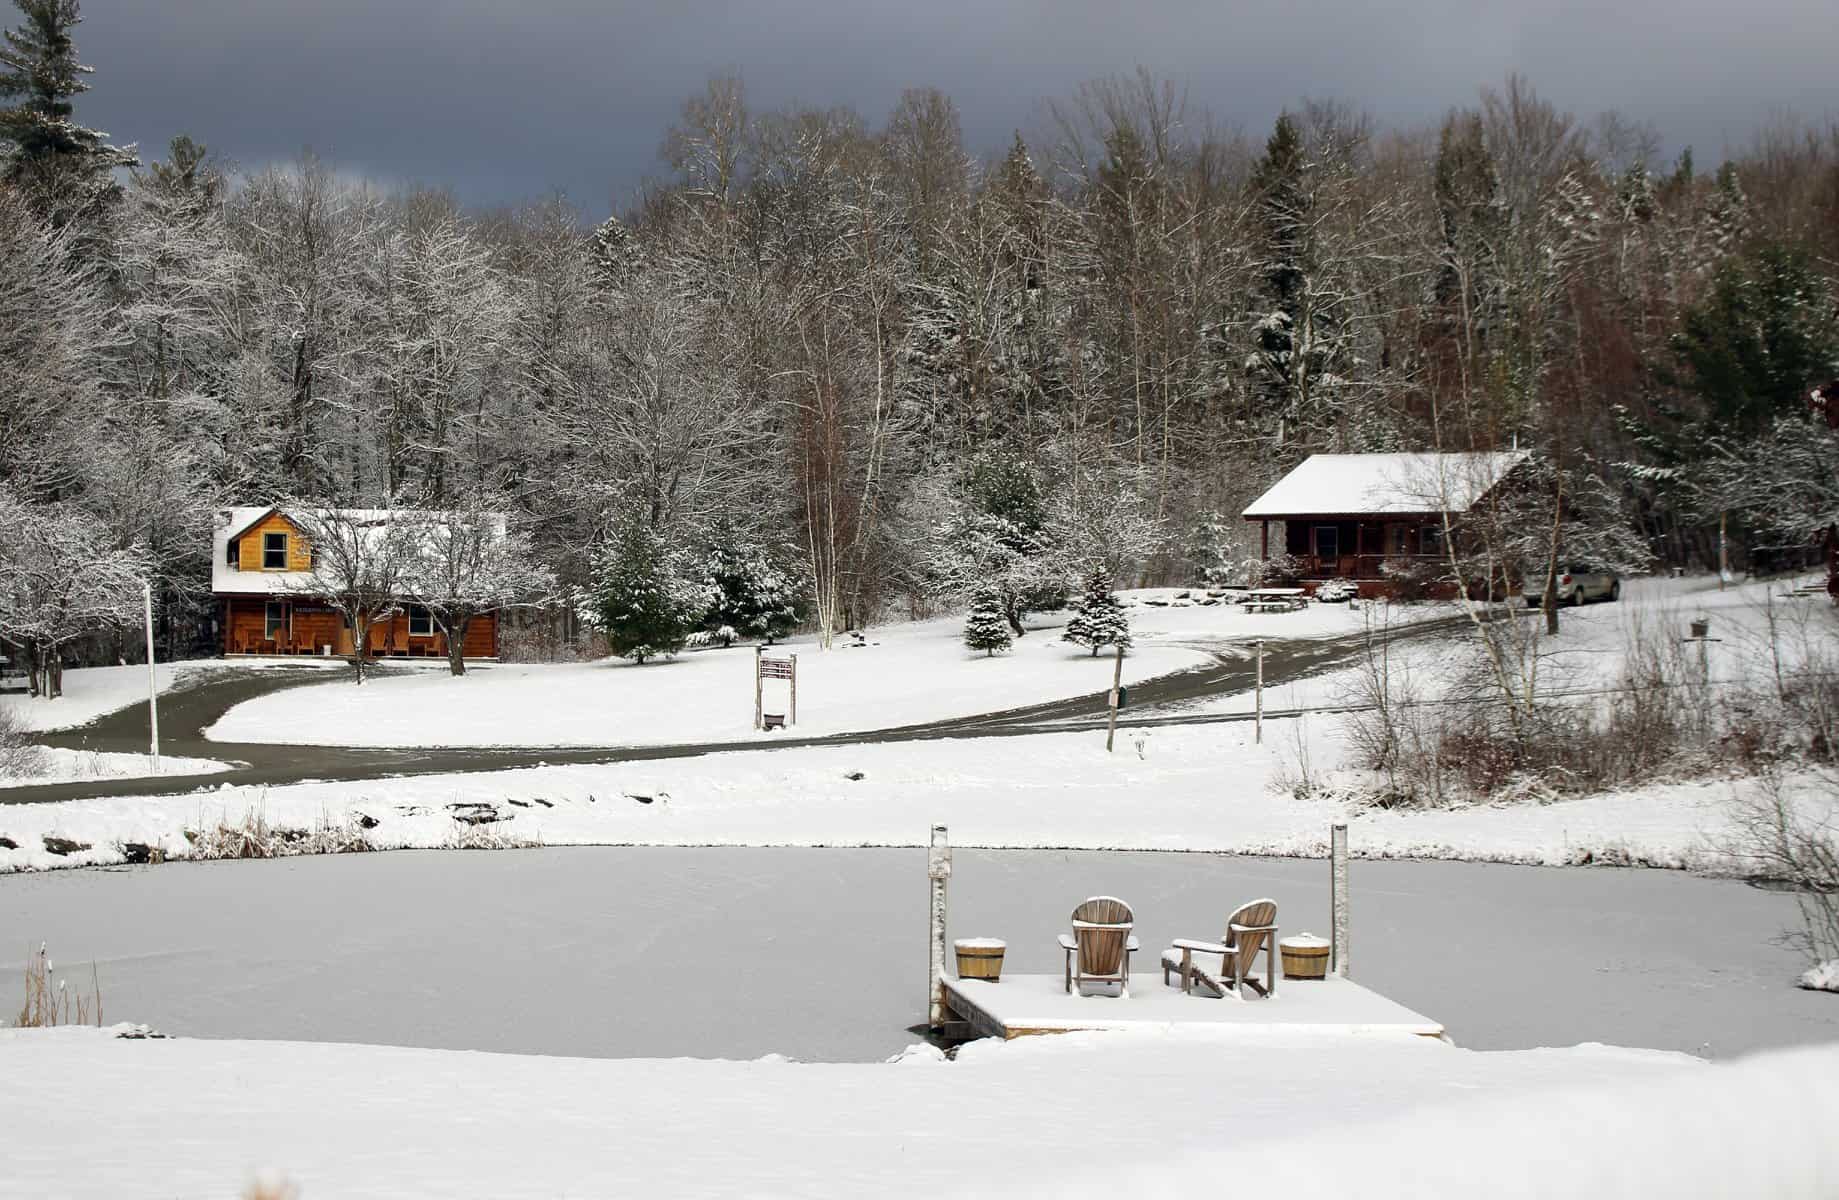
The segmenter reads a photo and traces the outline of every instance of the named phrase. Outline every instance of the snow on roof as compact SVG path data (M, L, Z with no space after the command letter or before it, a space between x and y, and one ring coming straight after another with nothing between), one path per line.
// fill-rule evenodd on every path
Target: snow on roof
M306 575L299 572L244 570L227 565L227 550L229 541L246 533L273 511L287 517L287 510L269 506L240 506L220 510L213 534L212 557L212 590L214 594L259 595L298 595ZM374 524L379 532L391 522L414 518L424 520L440 515L430 510L404 509L350 509L308 510L340 513L360 524ZM243 555L241 562L260 561L258 555ZM502 537L504 521L502 514L495 514Z
M1245 509L1242 515L1249 519L1339 515L1463 513L1527 456L1525 451L1436 453L1314 454L1297 466Z

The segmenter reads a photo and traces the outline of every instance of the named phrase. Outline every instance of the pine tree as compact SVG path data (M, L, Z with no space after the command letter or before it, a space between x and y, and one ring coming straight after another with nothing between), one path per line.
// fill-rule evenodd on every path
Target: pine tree
M1065 628L1063 640L1090 647L1094 657L1101 646L1122 646L1127 649L1132 643L1127 615L1114 592L1110 572L1103 563L1098 563L1086 577L1083 594L1076 613Z
M587 600L614 654L643 664L648 657L675 655L706 612L712 598L712 589L686 580L678 569L678 556L670 552L642 515L635 513L618 518L602 550L598 569Z
M999 650L1008 650L1012 643L1012 634L1004 612L1001 597L994 588L986 587L979 589L973 596L964 629L964 643L973 650L984 650L989 657Z
M106 133L75 124L73 98L90 89L83 77L94 71L78 61L72 31L81 19L77 0L13 0L26 19L22 27L4 32L5 45L0 47L0 97L18 98L19 102L0 111L0 140L13 144L4 164L3 178L29 197L40 216L60 228L91 218L112 206L122 193L111 175L115 168L138 165L132 149L109 146Z
M728 627L742 636L764 638L768 643L789 633L801 620L800 596L790 550L762 543L743 532L732 520L717 520L705 542L700 575L715 591L715 600L703 623L712 630Z

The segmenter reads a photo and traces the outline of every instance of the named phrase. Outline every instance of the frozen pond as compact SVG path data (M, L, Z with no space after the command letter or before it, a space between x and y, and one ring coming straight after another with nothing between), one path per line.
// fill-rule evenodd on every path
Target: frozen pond
M18 955L43 939L73 985L97 961L107 1020L141 1021L179 1035L366 1042L545 1054L871 1060L900 1050L923 1015L926 911L923 850L559 848L516 852L410 852L0 876L0 1004L16 1005ZM1352 867L1352 977L1445 1025L1458 1044L1482 1049L1599 1041L1727 1056L1760 1047L1839 1039L1839 998L1790 987L1798 958L1771 940L1795 921L1793 898L1739 884L1658 871L1525 868L1433 862L1355 862ZM1328 870L1325 862L1179 854L958 851L951 889L952 935L1007 938L1009 971L1058 972L1054 936L1080 897L1108 892L1133 903L1146 952L1173 936L1214 937L1233 903L1269 894L1286 932L1327 932Z

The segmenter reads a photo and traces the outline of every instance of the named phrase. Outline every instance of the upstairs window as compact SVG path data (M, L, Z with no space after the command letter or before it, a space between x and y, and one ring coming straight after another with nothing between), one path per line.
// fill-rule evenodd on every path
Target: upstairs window
M226 547L226 565L231 569L239 569L239 555L240 539L230 539Z
M283 571L287 569L287 534L280 532L269 532L263 534L263 571Z

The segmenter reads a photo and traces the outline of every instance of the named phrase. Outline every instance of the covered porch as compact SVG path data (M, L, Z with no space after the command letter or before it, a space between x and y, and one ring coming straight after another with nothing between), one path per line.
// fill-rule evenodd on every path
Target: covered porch
M1370 516L1354 515L1259 517L1261 557L1267 562L1276 554L1284 555L1297 565L1298 581L1308 587L1332 580L1345 580L1359 585L1362 596L1390 594L1400 575L1409 575L1415 566L1430 574L1446 563L1445 528L1442 517L1435 514ZM1281 526L1273 546L1273 522Z
M326 604L310 600L256 596L224 597L222 653L226 656L352 656L356 649L353 632L340 612ZM425 609L410 606L388 618L369 624L366 650L371 658L447 658L450 642ZM491 614L476 618L468 628L462 654L469 659L496 658L496 622Z

